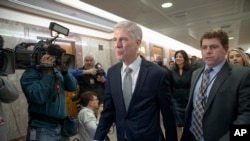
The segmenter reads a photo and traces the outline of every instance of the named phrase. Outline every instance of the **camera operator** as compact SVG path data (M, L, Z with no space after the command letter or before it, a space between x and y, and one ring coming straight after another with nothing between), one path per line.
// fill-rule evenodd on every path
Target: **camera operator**
M87 91L94 91L96 94L97 92L97 97L99 101L99 104L103 102L104 94L104 83L106 80L104 76L105 74L103 69L95 67L95 58L93 54L89 53L85 55L84 60L84 67L72 70L71 69L71 73L77 78L80 90L79 89L79 94L83 93Z
M2 107L2 103L9 103L15 101L18 97L19 96L18 91L14 84L10 81L8 80L4 77L0 76L0 137L1 141L7 141L7 133L6 120L4 116L3 110ZM0 36L0 48L2 48L4 42L2 36ZM1 66L0 66L1 69L3 67Z
M48 46L48 52L41 57L40 62L40 68L38 69L33 67L26 69L21 78L21 86L24 93L26 97L28 104L29 119L28 124L27 137L27 141L34 140L38 141L57 140L62 140L63 138L61 135L61 127L62 119L67 116L67 111L65 98L64 91L76 91L77 87L77 81L58 61L62 53L65 53L65 50L58 45L53 44ZM60 55L52 55L49 52L49 48L57 53L54 53Z

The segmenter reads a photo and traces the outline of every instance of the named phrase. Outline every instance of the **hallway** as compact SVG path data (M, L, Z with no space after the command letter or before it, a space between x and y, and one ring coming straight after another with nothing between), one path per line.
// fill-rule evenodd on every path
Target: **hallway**
M108 135L110 139L110 141L116 141L117 140L116 133L115 125L112 125L112 126ZM77 135L72 137L71 136L70 141L77 141L74 139L79 139L79 135Z

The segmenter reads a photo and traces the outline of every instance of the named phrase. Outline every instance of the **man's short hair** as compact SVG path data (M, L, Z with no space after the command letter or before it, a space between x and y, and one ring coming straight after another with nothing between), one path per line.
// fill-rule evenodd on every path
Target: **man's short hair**
M200 41L200 46L202 46L203 39L210 39L215 38L219 40L223 47L223 48L228 49L229 47L229 42L228 35L225 31L221 30L211 30L209 31L204 33Z
M168 62L170 63L168 64L172 63L176 63L172 60Z
M84 60L89 57L93 59L95 62L96 58L95 60L95 55L92 53L89 52L84 55Z
M114 26L114 30L121 28L126 28L130 33L133 38L133 39L137 40L141 40L142 38L142 31L141 27L136 24L136 23L129 21L122 21L118 23Z
M93 100L94 96L98 96L97 95L95 92L91 91L87 91L85 92L80 94L80 102L82 106L86 107L88 105L89 101Z

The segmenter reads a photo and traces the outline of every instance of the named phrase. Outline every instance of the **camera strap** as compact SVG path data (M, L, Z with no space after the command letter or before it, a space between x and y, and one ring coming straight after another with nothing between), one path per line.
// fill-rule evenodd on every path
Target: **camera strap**
M56 99L59 94L61 85L60 82L61 84L61 80L59 76L57 76L55 70L54 73L55 80L54 83L55 81L54 85L54 89L52 93L52 100L54 103Z
M48 116L41 114L33 112L29 112L29 116L30 116L32 120L36 120L43 121L56 124L62 124L63 123L63 119L60 119L53 117Z

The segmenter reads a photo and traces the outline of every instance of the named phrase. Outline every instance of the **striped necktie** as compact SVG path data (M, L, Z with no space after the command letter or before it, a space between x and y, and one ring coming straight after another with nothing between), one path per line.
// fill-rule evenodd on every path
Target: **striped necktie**
M198 95L196 102L196 106L194 107L194 111L192 120L193 130L192 130L195 137L197 141L199 141L200 140L202 135L203 135L202 125L202 121L204 112L205 104L205 95L208 85L209 77L209 73L214 69L210 68L207 68L204 72L202 79L201 87L200 87Z

